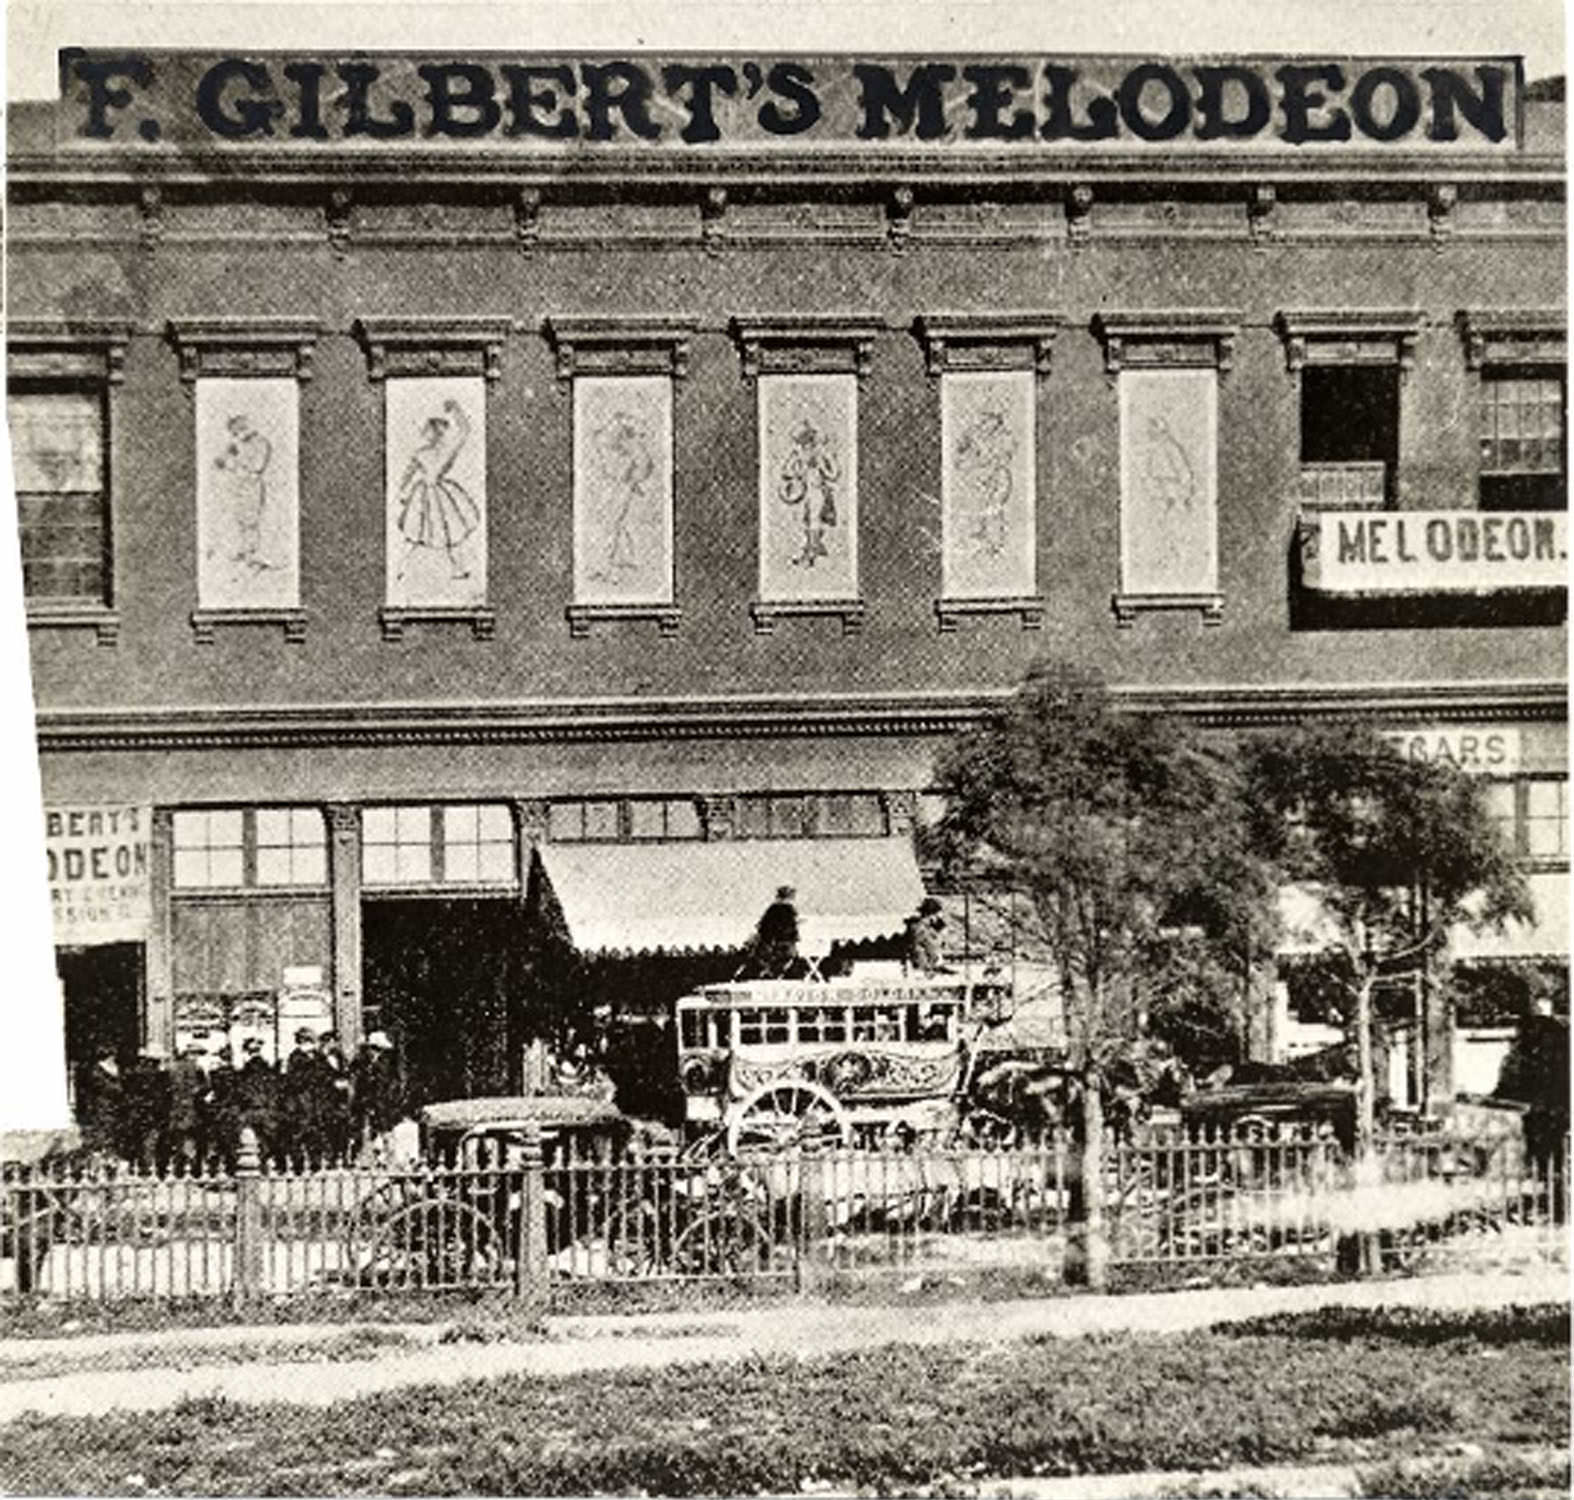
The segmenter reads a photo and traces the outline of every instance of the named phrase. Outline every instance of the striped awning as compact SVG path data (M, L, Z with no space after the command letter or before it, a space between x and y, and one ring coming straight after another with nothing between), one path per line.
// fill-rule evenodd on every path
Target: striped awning
M913 849L907 837L620 844L542 844L539 849L543 869L562 908L573 944L584 953L677 952L740 948L749 942L760 917L782 885L795 887L803 954L821 957L834 944L898 935L925 894Z

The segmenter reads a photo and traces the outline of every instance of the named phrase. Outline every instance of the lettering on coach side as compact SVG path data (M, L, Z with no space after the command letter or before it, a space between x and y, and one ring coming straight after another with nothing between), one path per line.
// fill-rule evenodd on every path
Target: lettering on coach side
M812 134L823 140L931 146L982 143L1128 148L1251 144L1268 148L1517 147L1520 72L1518 60L1224 59L963 57L924 59L677 57L662 59L476 56L431 58L376 53L347 58L270 55L115 54L65 48L60 55L64 133L75 143L245 142L311 149L313 143L428 140L491 141L523 147L570 141L688 147L764 144Z

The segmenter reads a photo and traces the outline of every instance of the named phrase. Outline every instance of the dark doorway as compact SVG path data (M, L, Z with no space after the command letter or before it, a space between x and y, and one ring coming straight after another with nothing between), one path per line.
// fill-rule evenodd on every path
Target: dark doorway
M140 943L119 943L80 947L64 947L56 950L56 968L62 982L67 1059L73 1071L91 1062L102 1047L112 1049L121 1065L130 1061L141 1044L144 974L144 946Z
M382 1028L394 1043L412 1109L431 1101L509 1092L517 1085L526 924L523 908L516 899L399 899L366 900L362 908L364 1028Z

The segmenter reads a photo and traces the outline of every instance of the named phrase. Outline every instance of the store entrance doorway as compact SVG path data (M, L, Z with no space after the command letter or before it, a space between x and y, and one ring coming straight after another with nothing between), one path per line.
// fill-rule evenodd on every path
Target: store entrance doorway
M56 949L56 968L62 983L67 1061L73 1073L90 1063L102 1048L112 1049L121 1065L129 1062L141 1046L144 981L144 945L128 942Z
M524 975L525 918L517 899L438 899L382 898L362 902L364 1030L382 1029L395 1044L410 1109L437 1100L510 1092L516 1081L518 1016Z

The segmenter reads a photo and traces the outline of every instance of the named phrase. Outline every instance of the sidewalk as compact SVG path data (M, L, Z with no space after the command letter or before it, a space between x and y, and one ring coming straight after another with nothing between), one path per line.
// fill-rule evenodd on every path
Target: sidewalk
M1333 1305L1466 1309L1569 1300L1567 1271L1548 1266L1516 1274L1466 1274L1329 1285L1219 1289L1119 1296L1076 1296L998 1302L852 1307L805 1303L697 1315L686 1313L550 1318L544 1337L521 1342L441 1344L442 1325L369 1325L406 1334L410 1346L370 1359L310 1363L268 1363L268 1348L338 1339L348 1331L344 1325L295 1325L93 1335L78 1339L0 1341L0 1371L53 1355L86 1360L130 1349L166 1350L187 1366L81 1371L66 1376L0 1381L0 1424L30 1413L73 1415L166 1408L186 1399L209 1398L319 1406L415 1384L447 1384L506 1375L559 1376L580 1372L788 1354L806 1358L881 1344L998 1343L1033 1337L1069 1337L1120 1331L1175 1332L1224 1322ZM256 1348L257 1362L202 1364L201 1350Z

